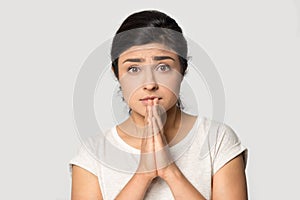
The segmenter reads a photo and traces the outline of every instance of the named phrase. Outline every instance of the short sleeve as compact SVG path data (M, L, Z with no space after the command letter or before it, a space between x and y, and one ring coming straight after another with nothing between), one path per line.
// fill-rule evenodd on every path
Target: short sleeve
M84 145L80 145L82 146L78 149L77 155L74 158L70 160L69 165L71 175L72 173L72 166L75 165L76 165L90 172L98 177L99 166L97 161L87 149Z
M214 174L227 163L234 158L239 155L242 154L244 158L244 163L246 167L247 160L247 157L248 151L246 147L242 145L241 141L240 140L237 135L232 128L227 125L222 124L218 130L214 152L213 159L213 174Z

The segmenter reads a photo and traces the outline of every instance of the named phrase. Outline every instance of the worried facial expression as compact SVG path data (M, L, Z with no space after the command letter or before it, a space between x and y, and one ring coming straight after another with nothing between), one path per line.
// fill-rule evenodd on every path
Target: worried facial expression
M135 112L144 115L145 113L145 108L148 103L148 99L153 100L154 98L158 98L158 104L163 107L166 111L175 105L177 101L180 89L180 85L182 80L181 68L178 56L175 52L167 48L163 45L155 43L138 46L133 46L121 54L118 61L119 76L119 80L122 90L124 98L127 103L134 113Z

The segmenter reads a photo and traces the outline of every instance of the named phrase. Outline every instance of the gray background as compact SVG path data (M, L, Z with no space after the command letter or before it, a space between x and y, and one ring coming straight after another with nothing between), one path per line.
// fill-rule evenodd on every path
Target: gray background
M176 19L188 36L201 45L213 60L222 78L226 96L226 122L237 132L243 142L249 149L249 157L247 171L250 199L294 199L298 196L299 160L298 124L300 107L299 85L300 49L300 2L295 0L276 1L266 0L244 2L236 0L220 1L140 1L121 1L111 0L106 2L96 1L21 1L1 1L0 6L0 68L0 131L1 135L0 146L1 163L0 178L0 199L55 199L59 200L70 199L70 175L68 169L68 161L75 155L79 142L74 126L72 108L72 94L77 75L83 62L94 49L113 35L123 19L129 14L137 10L153 8L163 10Z

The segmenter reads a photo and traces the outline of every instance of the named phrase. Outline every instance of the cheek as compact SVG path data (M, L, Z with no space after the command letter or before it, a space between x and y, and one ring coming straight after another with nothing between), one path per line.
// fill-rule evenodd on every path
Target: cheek
M177 97L178 97L180 89L181 82L182 78L182 76L181 74L177 72L173 72L173 73L165 75L157 75L157 79L158 83L164 87L172 93Z
M136 80L131 77L124 75L119 81L120 83L123 96L126 102L128 103L130 99L138 89L139 87L139 85Z
M164 92L163 90L164 96L163 95L164 99L162 102L162 106L167 110L168 110L173 106L176 104L178 98L178 94L174 93L175 92L168 90L170 89L164 88L163 87Z
M178 98L182 79L182 75L178 72L175 70L169 73L162 73L160 72L154 73L154 80L151 79L151 81L154 81L162 87L169 99L170 98ZM144 76L146 75L141 74L138 76L133 76L126 74L122 75L119 80L122 90L123 96L126 102L129 103L130 98L135 95L138 90L148 81L150 81Z

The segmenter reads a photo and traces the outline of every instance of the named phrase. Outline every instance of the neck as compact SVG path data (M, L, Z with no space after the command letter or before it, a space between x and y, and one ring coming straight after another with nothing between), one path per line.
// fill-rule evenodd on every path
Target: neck
M168 130L177 129L179 126L180 125L181 111L175 104L172 108L167 111L167 118L166 122L164 126L164 131L166 134Z

